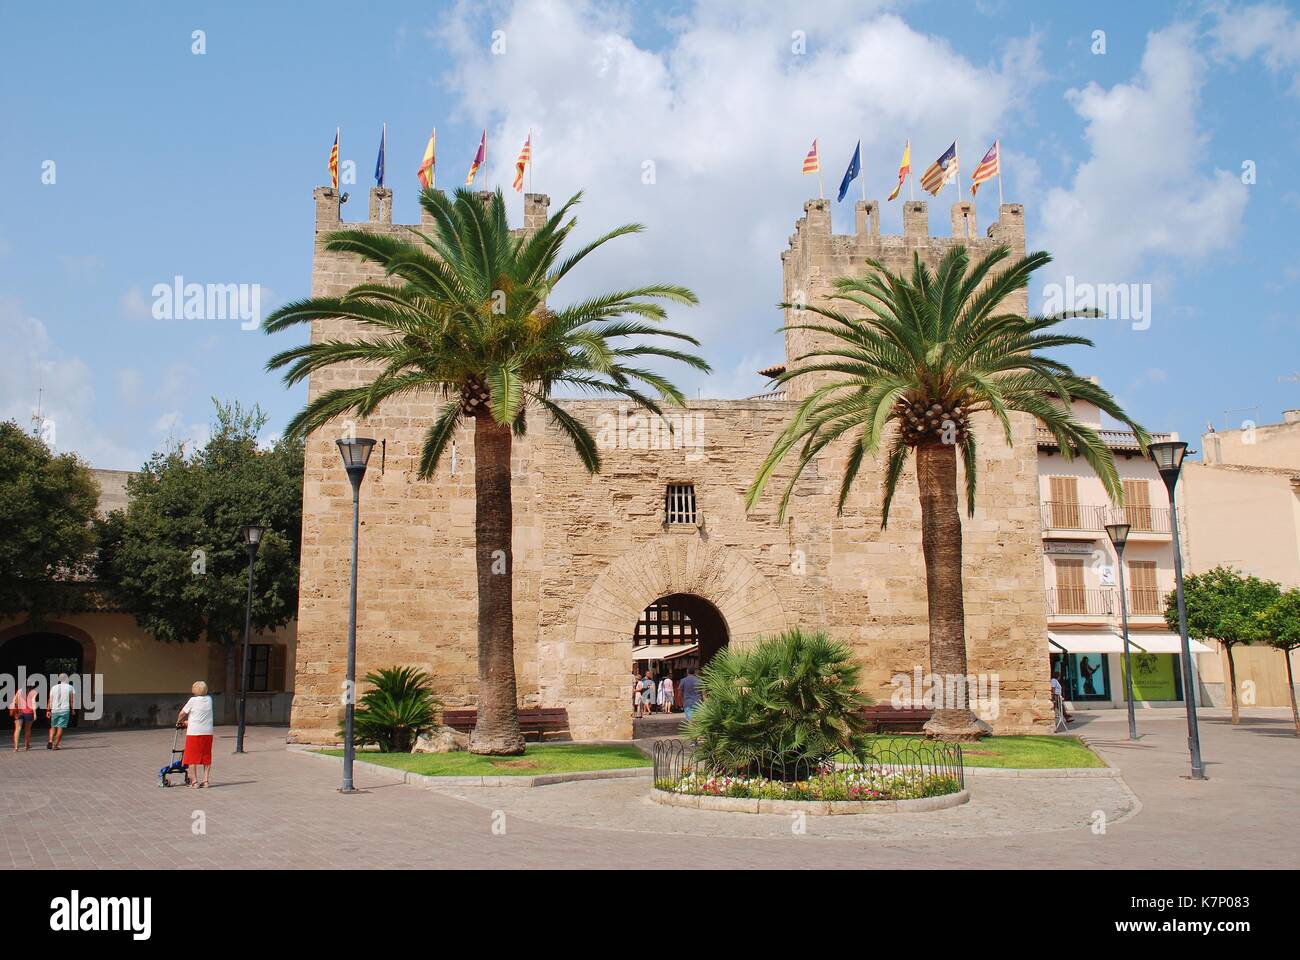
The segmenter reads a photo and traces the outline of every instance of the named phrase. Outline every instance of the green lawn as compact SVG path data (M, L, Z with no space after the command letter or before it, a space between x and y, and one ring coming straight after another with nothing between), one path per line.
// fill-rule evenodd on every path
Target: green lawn
M490 757L462 752L438 754L383 753L358 750L357 760L429 776L526 776L596 770L649 767L652 761L633 746L529 744L523 757ZM320 751L332 756L342 756L342 749Z
M991 767L1025 769L1032 768L1093 768L1106 766L1101 759L1077 738L1041 735L999 736L989 737L975 743L961 744L965 766L972 767ZM902 748L911 737L882 735L869 738L876 744L885 746L892 742Z

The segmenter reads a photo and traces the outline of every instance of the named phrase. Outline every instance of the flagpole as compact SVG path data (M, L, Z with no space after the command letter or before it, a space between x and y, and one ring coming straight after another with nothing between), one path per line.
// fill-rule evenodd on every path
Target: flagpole
M959 142L956 139L954 142L954 155L955 177L954 181L958 194L958 203L962 200L960 177Z
M860 146L859 147L859 153L860 175L861 183L862 201L865 203L867 199L865 182L866 178L865 173L865 168L861 165Z
M531 127L528 132L529 157L528 160L528 192L533 193L533 168L534 162L533 158L534 152L531 143Z
M999 193L999 219L1001 206L1004 205L1002 171L1002 161L1000 147L1000 139L997 143L998 169Z
M820 158L818 158L819 195L819 199L824 199L824 191L823 176L820 167Z

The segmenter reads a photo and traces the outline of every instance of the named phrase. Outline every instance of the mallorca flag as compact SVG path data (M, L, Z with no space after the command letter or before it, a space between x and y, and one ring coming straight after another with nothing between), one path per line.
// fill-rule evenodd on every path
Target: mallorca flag
M339 129L336 127L336 137L329 155L328 166L328 170L330 177L331 186L337 191L339 184L338 175L339 153Z
M810 174L820 172L820 166L817 141L815 138L812 145L803 162L802 174Z
M910 140L905 143L905 148L900 165L897 185L887 198L888 202L897 198L906 179L910 172Z
M524 183L524 175L525 169L531 161L531 130L516 161L516 172L513 184L513 189L517 192L522 191Z
M482 134L479 146L469 171L465 182L466 186L472 185L477 172L485 161L486 149L486 129Z
M858 141L853 155L840 185L837 200L837 202L842 202L851 182L860 174L860 141Z
M436 127L431 133L419 167L417 171L417 177L422 186L427 189L433 187L436 161Z
M921 185L924 190L932 195L937 196L943 186L953 181L957 175L958 169L958 161L956 141L922 174Z
M1000 140L996 140L982 159L972 175L971 195L975 196L977 189L980 184L1000 175Z

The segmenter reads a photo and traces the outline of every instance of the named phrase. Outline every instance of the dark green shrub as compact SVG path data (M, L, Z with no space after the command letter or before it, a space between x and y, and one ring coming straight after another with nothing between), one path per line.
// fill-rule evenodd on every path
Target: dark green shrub
M683 734L697 742L696 761L708 769L783 780L804 778L842 753L864 755L867 723L857 712L874 701L856 687L860 668L851 660L850 649L819 632L807 634L796 628L747 649L726 648L714 657L700 677L704 698Z
M409 752L419 734L437 726L441 702L432 694L431 679L428 674L410 667L394 667L368 673L363 679L372 686L359 699L354 715L354 742L358 745L377 744L383 752ZM340 728L338 736L343 739L344 731Z

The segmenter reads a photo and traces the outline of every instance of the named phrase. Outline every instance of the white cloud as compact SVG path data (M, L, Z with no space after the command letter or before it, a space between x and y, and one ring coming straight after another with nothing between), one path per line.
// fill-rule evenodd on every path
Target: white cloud
M1300 20L1291 9L1279 4L1266 3L1241 7L1222 8L1216 12L1216 22L1210 32L1215 42L1214 53L1222 59L1244 60L1259 56L1270 73L1282 75L1292 73L1291 92L1300 97Z
M800 175L800 162L814 136L820 140L827 193L832 197L856 140L861 137L869 197L884 200L906 139L912 140L914 168L920 170L958 137L969 168L1042 75L1036 38L1016 40L992 64L972 64L943 40L920 33L892 14L867 14L860 4L703 4L671 24L668 42L654 51L635 43L622 12L580 0L519 3L494 18L464 4L438 28L437 38L452 54L446 84L459 93L463 117L489 124L488 184L510 184L516 154L530 127L534 135L535 188L552 196L553 208L580 188L586 193L579 215L584 235L630 220L647 224L645 236L617 241L590 261L560 299L650 279L686 283L702 297L699 309L675 312L673 323L702 337L708 358L734 358L738 341L767 358L780 355L780 254L817 183ZM849 230L857 183L837 214L837 229ZM946 224L951 192L931 211L934 224ZM693 396L699 379L676 368L672 373ZM506 53L493 56L490 35L504 30ZM794 30L806 31L807 54L792 52ZM756 374L733 395L755 393L765 385ZM899 218L898 209L886 210L886 231ZM648 163L653 163L654 183L642 182ZM511 212L517 220L520 201L511 194ZM455 182L458 166L442 180Z
M1211 168L1206 159L1205 139L1197 118L1205 69L1192 26L1179 24L1149 35L1139 73L1128 82L1104 88L1095 83L1067 92L1067 99L1086 124L1084 137L1091 155L1079 165L1070 186L1049 189L1043 201L1043 235L1032 243L1050 250L1057 260L1052 269L1057 275L1068 273L1090 283L1152 281L1152 265L1158 258L1197 259L1231 246L1241 226L1248 193L1235 172Z
M122 294L118 301L121 314L125 319L139 320L152 318L151 304L147 301L141 288L137 286L132 286Z
M137 469L143 460L138 452L115 439L111 427L102 422L97 406L90 367L78 357L66 355L54 344L44 323L28 315L13 300L0 300L0 341L5 343L9 352L5 377L0 378L0 419L16 421L23 429L29 429L38 404L42 418L53 423L53 446L58 452L75 451L92 466L119 469Z

